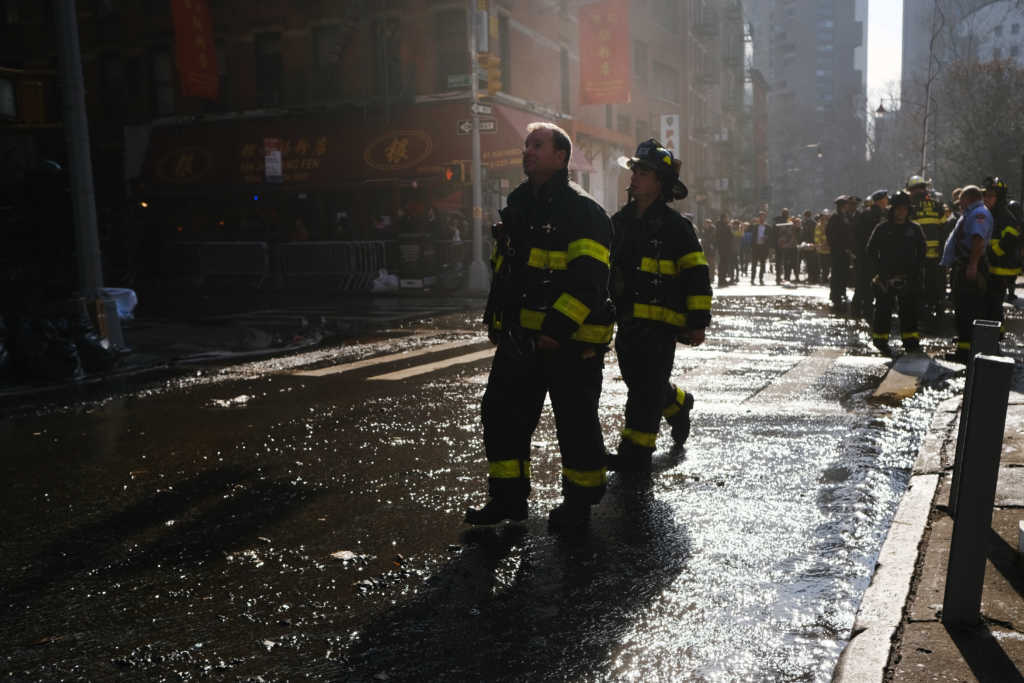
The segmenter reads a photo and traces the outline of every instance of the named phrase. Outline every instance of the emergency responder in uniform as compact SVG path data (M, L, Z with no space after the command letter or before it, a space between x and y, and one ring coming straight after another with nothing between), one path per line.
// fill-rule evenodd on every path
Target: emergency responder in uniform
M852 215L855 205L850 196L846 195L839 195L835 200L836 212L829 218L826 229L826 234L831 254L830 300L837 311L847 305L847 287L849 275L850 262L854 241Z
M610 458L609 469L615 471L644 472L649 469L662 416L672 426L672 436L677 445L683 445L689 434L693 395L669 383L677 342L699 346L705 339L705 329L709 323L712 293L707 260L691 223L666 203L686 196L687 190L679 178L680 162L656 140L650 139L640 144L634 157L621 157L618 164L632 171L628 203L612 217L614 229L611 287L618 326L615 346L622 377L628 388L625 423L617 453Z
M872 280L874 274L873 265L866 256L866 248L871 235L877 225L885 218L888 208L888 191L883 189L869 195L867 208L857 214L855 233L855 269L856 277L854 297L852 303L852 311L855 316L866 319L870 318L873 299Z
M866 246L865 255L871 272L875 298L875 308L872 329L873 344L885 355L892 355L889 342L893 304L898 301L901 338L906 352L918 352L920 348L920 337L918 329L919 297L922 283L926 246L922 228L908 218L912 202L909 193L900 190L892 196L886 218L875 227Z
M548 517L551 531L570 534L582 532L589 524L591 506L601 500L606 487L606 454L598 416L603 360L612 336L612 309L607 287L612 223L600 205L567 177L572 144L565 132L554 124L539 122L528 125L522 164L528 179L511 193L495 232L494 275L485 313L490 338L497 346L482 405L490 500L483 508L467 510L466 523L482 525L526 519L530 479L531 437L539 421L546 394L550 394L562 458L562 485L564 500Z
M946 273L939 265L943 240L944 211L942 205L931 196L928 190L928 181L919 175L913 175L907 180L906 187L912 197L912 207L911 220L919 224L924 232L926 241L926 260L922 304L927 311L936 315L943 310L946 286Z
M984 318L987 284L989 278L986 251L993 229L992 215L984 204L981 188L975 185L967 185L963 189L959 198L963 214L945 244L940 264L951 268L951 282L957 332L956 351L947 358L964 364L969 360L974 320Z
M989 269L990 273L989 289L986 293L987 309L984 317L989 320L998 321L1002 327L1004 320L1003 302L1021 272L1021 258L1020 223L1007 207L1007 184L997 177L987 177L983 184L983 199L993 217L994 223L993 234L988 246Z

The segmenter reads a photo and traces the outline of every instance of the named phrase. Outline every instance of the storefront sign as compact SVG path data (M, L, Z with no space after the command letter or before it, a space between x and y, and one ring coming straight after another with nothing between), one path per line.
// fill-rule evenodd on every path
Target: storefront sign
M433 142L430 136L423 130L396 130L384 134L371 141L364 150L364 161L371 167L378 170L387 171L398 170L415 167L429 157L433 149Z
M579 10L581 89L581 104L628 103L630 99L631 69L631 44L628 17L629 0L603 0L582 6Z
M206 176L212 165L212 159L210 153L204 148L193 146L178 148L160 158L156 168L156 175L162 181L177 184L186 184L198 182Z
M206 0L171 0L175 37L177 69L181 77L181 91L183 96L216 100L218 96L219 78L211 20Z

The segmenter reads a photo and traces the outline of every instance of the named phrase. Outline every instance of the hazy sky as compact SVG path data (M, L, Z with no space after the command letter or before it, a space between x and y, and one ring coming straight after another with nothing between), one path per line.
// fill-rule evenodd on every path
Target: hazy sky
M872 109L877 108L880 97L889 95L890 82L896 81L894 92L898 94L898 84L900 76L902 25L902 2L891 0L869 0L868 11L868 35L867 80L868 102Z

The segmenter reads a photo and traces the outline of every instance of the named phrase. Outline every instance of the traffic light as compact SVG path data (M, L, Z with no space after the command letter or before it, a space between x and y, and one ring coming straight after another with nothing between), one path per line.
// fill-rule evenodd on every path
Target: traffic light
M499 56L491 53L478 53L478 62L480 67L486 75L486 88L489 94L493 94L502 90L503 85L502 80L502 71L501 60Z
M442 171L442 179L445 184L461 183L463 180L463 167L461 163L444 164Z

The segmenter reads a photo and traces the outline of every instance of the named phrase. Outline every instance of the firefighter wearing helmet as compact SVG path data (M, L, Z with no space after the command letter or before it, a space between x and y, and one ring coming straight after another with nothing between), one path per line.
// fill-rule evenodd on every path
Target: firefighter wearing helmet
M617 330L615 347L621 373L628 389L625 420L617 453L609 458L609 470L644 473L649 470L659 427L663 416L671 426L674 441L679 446L688 438L693 395L670 383L676 344L701 345L710 322L712 293L708 263L691 222L667 204L686 197L687 190L679 179L680 162L656 140L650 139L640 144L633 157L619 157L619 165L632 171L627 204L612 217L613 233L610 288L616 311Z
M998 177L987 177L982 185L984 202L992 214L994 223L992 238L988 245L987 255L989 262L990 288L986 295L987 308L986 319L999 321L1002 326L1004 318L1003 301L1021 271L1021 225L1009 209L1007 201L1007 184Z
M898 302L899 322L903 347L906 352L912 353L920 351L920 337L918 329L919 297L925 260L926 242L922 227L910 220L911 198L907 192L899 191L891 197L891 204L884 218L871 233L865 251L875 296L875 307L872 328L872 343L885 355L891 355L889 340L893 305Z
M939 266L942 246L945 220L943 207L931 194L928 187L930 182L920 175L913 175L907 181L906 188L911 198L911 214L910 219L920 225L925 235L926 245L925 264L922 303L926 309L936 314L942 311L946 287L945 271Z

